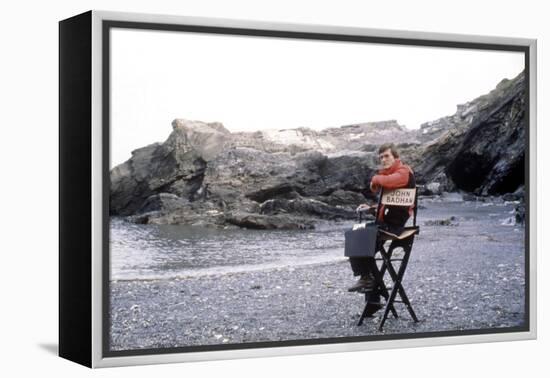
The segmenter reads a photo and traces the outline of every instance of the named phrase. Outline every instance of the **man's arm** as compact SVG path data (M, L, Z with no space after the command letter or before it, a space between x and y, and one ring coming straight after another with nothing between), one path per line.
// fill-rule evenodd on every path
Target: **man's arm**
M371 190L375 191L382 187L386 189L393 189L402 188L406 186L408 182L409 178L409 169L406 167L400 167L395 173L388 175L376 175L372 178L371 183Z

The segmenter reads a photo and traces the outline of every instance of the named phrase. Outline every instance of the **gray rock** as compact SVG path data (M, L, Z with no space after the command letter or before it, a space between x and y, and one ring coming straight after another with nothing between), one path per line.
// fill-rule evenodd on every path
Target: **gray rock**
M425 189L423 193L421 194L430 195L441 195L443 191L442 185L438 182L431 182L426 185L425 184Z
M459 225L455 216L451 216L451 217L446 219L440 220L429 220L424 222L424 225L429 226L457 226Z
M159 211L164 210L173 211L177 209L184 208L189 206L189 201L171 193L158 193L150 196L145 200L140 208L136 213L141 214L150 212L155 211Z
M522 72L516 79L504 81L488 94L480 97L466 104L459 106L455 114L432 122L420 131L430 135L429 129L437 128L437 139L425 143L412 159L420 182L435 181L434 176L445 174L458 189L484 196L513 192L524 183L525 129L525 79Z
M474 202L478 200L477 196L471 193L463 193L462 196L463 200L466 201L472 201Z
M222 124L178 119L172 121L172 131L165 142L152 144L132 151L132 157L111 170L110 215L128 216L129 221L141 223L188 224L222 227L234 226L260 228L310 228L320 219L354 219L353 211L359 204L376 200L368 185L377 168L377 148L381 143L394 142L399 146L402 160L413 167L423 195L441 195L459 190L469 199L505 194L504 200L523 200L524 158L525 153L524 74L516 78L502 82L490 93L458 107L454 115L423 124L419 130L408 130L393 120L349 125L316 131L306 127L231 133Z
M507 193L502 196L502 199L506 201L524 201L525 194L525 190L523 185L522 184L515 192L511 193Z
M274 215L269 215L255 214L240 212L236 212L226 215L226 222L245 228L256 229L314 229L314 221L310 219L289 215L280 214Z
M367 202L364 194L353 191L341 189L338 189L326 196L317 196L313 197L314 199L325 203L331 206L338 206L352 210L354 210L359 204Z
M524 224L525 220L525 204L526 203L522 202L515 207L515 218L516 224Z
M185 148L193 149L204 161L209 161L216 157L222 151L230 133L220 122L206 123L198 121L193 121L181 119L177 119L172 122L173 131L181 138L174 138Z
M330 220L347 219L354 219L356 215L355 211L343 209L343 208L331 206L323 202L314 199L304 198L298 198L296 199L271 199L266 201L260 205L260 213L270 215L291 213L306 216L312 216L318 218Z

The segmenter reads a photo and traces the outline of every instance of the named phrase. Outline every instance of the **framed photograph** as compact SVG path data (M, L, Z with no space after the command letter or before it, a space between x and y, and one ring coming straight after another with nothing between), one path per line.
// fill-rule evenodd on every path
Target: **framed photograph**
M536 39L431 33L335 26L92 11L59 22L60 207L59 292L59 356L90 367L100 367L510 340L536 339Z

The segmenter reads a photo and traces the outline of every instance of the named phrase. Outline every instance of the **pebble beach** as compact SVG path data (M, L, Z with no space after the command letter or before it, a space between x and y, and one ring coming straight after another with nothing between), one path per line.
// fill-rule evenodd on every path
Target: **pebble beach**
M419 320L415 324L402 304L395 304L399 318L389 317L381 333L378 329L382 311L356 326L364 305L364 295L346 291L355 281L346 258L334 261L251 271L162 279L149 279L115 280L110 282L111 351L125 350L301 340L378 335L388 335L470 330L505 329L525 326L525 279L523 242L524 234L521 228L495 228L498 232L480 230L475 220L459 216L457 225L424 227L416 240L403 284Z

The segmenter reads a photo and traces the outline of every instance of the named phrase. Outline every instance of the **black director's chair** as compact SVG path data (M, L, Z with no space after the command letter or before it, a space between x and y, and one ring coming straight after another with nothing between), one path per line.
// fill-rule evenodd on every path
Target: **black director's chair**
M410 257L415 235L419 233L419 228L416 224L417 208L417 187L391 190L383 190L380 196L376 212L377 216L383 206L398 206L409 207L414 204L413 213L413 225L396 230L389 229L378 222L378 215L375 222L378 226L375 255L375 261L382 261L380 268L375 264L374 274L376 285L373 291L359 291L365 294L365 306L357 325L362 325L364 319L369 316L369 312L373 305L372 298L377 291L385 300L384 313L378 329L382 331L385 322L391 312L394 317L398 317L393 303L403 303L414 321L419 322L402 285L403 277ZM386 271L392 280L392 287L386 287L384 280ZM399 257L394 257L394 251L400 247L403 251L403 255ZM400 262L396 270L395 262ZM386 249L385 244L389 241L390 243ZM396 300L399 293L400 300Z

